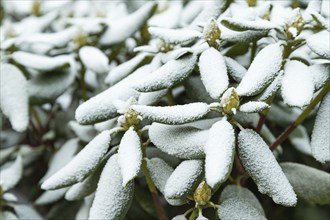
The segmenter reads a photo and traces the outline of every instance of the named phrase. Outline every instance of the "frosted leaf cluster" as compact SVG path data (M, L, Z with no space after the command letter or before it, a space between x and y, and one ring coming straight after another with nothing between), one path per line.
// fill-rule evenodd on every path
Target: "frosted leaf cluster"
M28 0L24 1L4 1L1 7L1 113L0 166L0 203L6 206L0 212L1 219L170 219L214 219L214 215L222 219L265 219L281 206L294 207L303 200L322 205L330 204L329 173L325 171L330 160L330 72L330 53L329 2L324 0L306 1L219 0L209 1L49 1ZM312 207L322 212L323 207Z

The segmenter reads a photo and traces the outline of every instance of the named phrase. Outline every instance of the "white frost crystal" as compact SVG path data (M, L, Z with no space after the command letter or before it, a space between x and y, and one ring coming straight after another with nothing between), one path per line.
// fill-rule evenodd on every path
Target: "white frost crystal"
M156 106L156 107L152 106L132 105L131 108L144 118L157 122L168 124L181 124L197 120L203 118L209 111L208 105L205 103L192 103L190 104L173 106L165 107Z
M19 132L26 130L28 123L29 119L28 110L28 100L27 81L19 69L13 65L9 64L1 63L1 74L0 79L1 87L0 85L1 106L0 106L3 113L8 117L11 124L14 129Z
M281 93L285 103L291 106L300 107L304 107L302 106L308 105L313 97L314 91L314 84L312 75L309 71L307 66L301 62L292 60L294 61L289 61L285 64L284 71L284 76L282 82ZM299 79L299 81L296 80Z
M190 193L194 191L198 184L202 176L203 172L203 162L200 160L186 160L179 164L171 175L168 179L165 186L164 193L166 198L175 199L184 198Z
M213 124L209 132L209 136L207 141L204 147L205 151L205 171L206 181L210 187L214 188L225 181L228 177L231 171L234 156L235 142L235 133L232 126L225 117L222 120Z
M82 62L86 67L96 73L101 74L108 72L109 69L108 64L109 61L105 54L99 49L95 47L89 46L83 46L79 51L79 55Z
M239 133L238 138L238 149L239 157L245 169L252 178L257 185L258 189L261 193L269 195L273 199L275 203L280 204L286 206L295 206L297 202L296 196L288 180L282 171L274 156L270 150L268 146L258 134L254 131L250 129L245 129Z
M279 71L281 67L282 61L282 53L283 47L278 43L276 44L272 44L267 46L260 51L255 58L252 63L247 72L244 76L242 80L237 88L237 93L241 96L250 96L258 94L262 90L275 78Z
M41 187L48 190L51 189L55 189L63 187L68 186L81 181L91 172L95 169L100 162L107 151L111 140L110 131L104 131L97 136L81 151L64 167L57 172L43 183Z
M319 161L323 163L328 162L330 161L330 132L329 134L330 128L330 93L329 91L323 99L320 106L316 117L312 135L311 140L312 153L315 158Z
M118 155L116 154L109 159L102 172L98 185L95 196L89 215L89 220L112 219L122 219L126 214L131 204L133 198L134 190L134 182L129 182L124 188L122 185L123 180L121 175L120 168L118 162Z
M142 154L141 147L140 138L136 131L135 131L133 127L130 127L125 133L121 140L118 152L118 162L121 169L121 172L123 180L123 186L126 186L128 182L135 178L138 174L140 170L142 159Z
M224 91L228 88L229 82L226 64L224 58L219 51L213 48L209 48L209 49L203 52L199 58L199 63L198 63L200 71L202 81L211 97L215 99L219 99Z
M284 172L298 197L302 198L308 202L312 203L321 204L330 204L330 174L326 172L304 165L295 163L288 162L286 163L281 163L281 166Z
M204 152L203 147L207 141L209 130L204 130L198 129L191 126L183 125L166 125L157 123L153 123L149 129L149 137L152 143L158 148L162 151L168 154L176 156L185 159L189 159L204 158Z

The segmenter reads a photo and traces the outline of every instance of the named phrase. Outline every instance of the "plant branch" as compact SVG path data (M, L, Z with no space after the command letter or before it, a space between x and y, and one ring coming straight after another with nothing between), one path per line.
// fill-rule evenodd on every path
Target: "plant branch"
M295 128L303 122L309 114L322 99L327 93L330 89L330 81L328 81L319 93L313 100L304 110L297 118L293 124L291 125L283 132L276 138L275 142L270 145L270 148L272 151L276 149L276 147L284 142Z

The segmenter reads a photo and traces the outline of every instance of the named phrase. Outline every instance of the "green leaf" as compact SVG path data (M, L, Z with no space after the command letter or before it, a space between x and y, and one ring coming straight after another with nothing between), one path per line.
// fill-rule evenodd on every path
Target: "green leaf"
M295 206L297 201L296 196L288 180L282 171L273 154L270 150L268 146L258 134L254 131L250 129L245 129L239 133L238 138L238 149L239 157L245 169L254 181L258 187L258 189L262 194L266 194L270 196L276 204L280 204L286 206Z
M89 215L89 219L123 219L127 212L132 202L134 194L134 182L130 181L125 187L122 186L123 180L121 175L120 168L118 162L118 155L116 154L109 159L102 172L98 185L94 200Z
M1 102L0 106L3 114L7 116L14 130L21 132L27 129L29 117L28 112L28 88L27 81L23 74L16 66L9 64L5 63L1 63L1 70L0 72L1 76L0 84Z
M298 197L303 199L311 203L322 204L320 205L330 204L330 174L326 172L304 165L295 163L288 162L286 163L280 163L283 171L287 177Z

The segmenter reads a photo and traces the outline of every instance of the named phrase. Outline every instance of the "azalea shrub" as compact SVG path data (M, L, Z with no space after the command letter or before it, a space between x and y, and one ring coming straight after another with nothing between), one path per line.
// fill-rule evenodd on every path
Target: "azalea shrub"
M113 219L236 220L293 219L328 219L330 214L330 71L330 2L325 0L264 1L260 0L164 1L82 1L15 0L1 2L1 114L0 189L1 219L87 219L108 220Z

